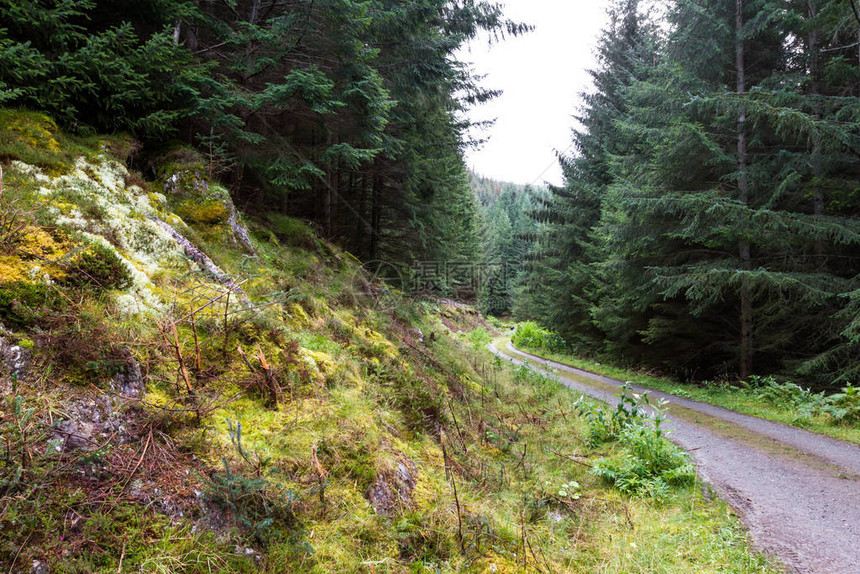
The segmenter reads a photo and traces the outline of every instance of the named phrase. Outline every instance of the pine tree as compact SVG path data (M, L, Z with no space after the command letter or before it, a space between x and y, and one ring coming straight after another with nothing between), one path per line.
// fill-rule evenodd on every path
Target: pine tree
M146 15L146 20L128 21L126 12L104 9L92 0L73 2L61 0L42 0L35 2L3 0L0 4L0 103L29 107L50 113L67 128L83 132L95 129L110 132L127 130L142 136L162 138L173 133L179 120L191 114L193 102L188 96L200 79L202 71L193 61L189 52L173 42L174 21L191 13L192 9L180 0L137 3L137 10Z
M646 76L653 57L653 34L639 10L639 2L635 0L617 0L610 11L610 24L598 42L598 67L591 72L595 91L583 95L584 105L578 119L580 127L574 134L574 157L561 159L566 183L562 188L550 187L551 195L534 211L534 217L545 226L537 249L530 257L529 271L524 275L517 304L520 316L537 319L557 332L577 349L592 353L602 346L603 334L594 327L592 315L598 270L594 267L599 259L592 232L599 218L608 188L616 178L611 166L618 158L628 153L629 139L618 130L617 123L625 114L624 90L633 82Z
M661 81L635 84L630 91L632 111L626 129L643 137L636 168L614 186L611 213L603 213L602 236L608 248L607 267L639 271L644 281L624 281L605 294L597 314L611 338L614 324L648 325L638 330L652 360L681 372L699 371L706 376L730 371L746 377L754 368L778 371L827 347L828 336L815 337L815 328L825 324L850 274L832 272L835 261L845 263L846 249L854 249L860 238L855 220L825 213L821 193L826 157L836 160L851 151L853 134L844 124L813 112L819 96L797 91L785 78L807 74L786 48L792 35L784 9L764 3L678 2L674 15L676 27L669 52L677 55L662 65ZM709 17L715 23L691 29L692 15ZM697 30L722 30L724 34L696 39ZM619 305L638 286L634 308ZM694 46L710 45L714 51L696 53ZM713 74L715 63L722 63L723 74Z

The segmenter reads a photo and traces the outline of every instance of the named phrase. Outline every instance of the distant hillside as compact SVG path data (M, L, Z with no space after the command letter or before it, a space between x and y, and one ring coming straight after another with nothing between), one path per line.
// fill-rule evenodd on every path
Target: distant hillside
M481 206L485 208L490 207L500 198L505 191L509 191L514 194L518 195L526 193L532 187L525 185L498 181L481 175L470 169L468 173L469 185L479 202Z

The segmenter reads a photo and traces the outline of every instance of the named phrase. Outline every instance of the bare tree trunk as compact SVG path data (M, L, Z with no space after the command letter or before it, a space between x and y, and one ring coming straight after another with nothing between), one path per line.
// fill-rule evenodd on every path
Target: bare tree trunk
M751 289L748 278L744 277L740 292L741 306L740 376L743 380L752 373L753 347L753 309ZM745 205L749 205L748 166L748 159L746 129L746 115L742 110L738 118L737 129L738 191L740 201ZM743 32L744 20L743 14L744 6L743 0L736 0L736 46L737 94L741 95L746 92L745 73L745 58ZM738 247L742 270L751 271L751 247L749 239L744 237L739 242Z
M377 260L379 255L379 230L381 215L382 178L379 174L375 174L373 182L371 214L370 245L370 260Z
M368 173L364 172L361 176L360 193L360 198L358 204L358 220L355 227L353 245L358 246L364 245L363 238L371 233L371 226L369 220L369 216L367 212L367 204L370 178ZM358 254L362 259L367 255L362 247Z
M810 62L811 92L813 102L814 118L821 119L820 106L818 100L820 93L820 53L818 33L814 23L810 28L809 39L809 50L811 58ZM817 217L824 214L824 197L820 179L823 173L821 146L821 135L816 131L813 136L812 162L813 168L813 177L815 181L813 199L813 215ZM816 239L814 247L814 253L816 260L816 265L823 266L825 253L823 240ZM808 0L808 17L811 21L817 16L818 12L815 0Z
M253 0L250 9L248 23L252 28L258 24L261 7L261 0ZM250 62L253 54L257 47L256 42L250 41L245 50L245 59ZM242 74L242 83L247 84L253 76L253 68L252 64L249 64Z

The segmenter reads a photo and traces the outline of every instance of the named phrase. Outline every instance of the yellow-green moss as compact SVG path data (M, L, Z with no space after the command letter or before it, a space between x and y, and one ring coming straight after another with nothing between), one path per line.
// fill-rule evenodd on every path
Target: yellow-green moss
M313 351L305 349L304 352L307 356L313 360L317 368L322 374L327 376L333 374L335 371L335 364L333 359L329 354L318 351Z
M184 220L189 223L210 224L214 224L223 222L227 220L229 216L229 211L223 202L215 200L209 201L199 201L187 200L180 203L176 208L176 213Z
M56 123L49 117L41 113L17 110L0 110L0 145L4 151L7 146L22 145L28 148L55 152L60 150L60 146L55 137L58 131Z
M10 283L22 281L43 283L47 281L62 280L66 275L62 261L73 249L73 245L65 240L60 240L40 226L34 225L28 225L23 229L21 237L9 253L0 255L0 283Z

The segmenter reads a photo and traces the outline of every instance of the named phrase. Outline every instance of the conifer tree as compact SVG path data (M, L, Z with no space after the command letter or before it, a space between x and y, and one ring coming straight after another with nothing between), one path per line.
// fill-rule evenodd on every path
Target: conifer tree
M597 313L607 334L614 322L648 326L637 330L649 346L645 351L633 337L627 341L650 360L681 372L708 376L726 372L747 376L755 370L780 371L827 346L814 330L825 324L850 274L829 272L828 262L845 261L845 248L855 248L858 240L856 221L825 213L820 192L824 174L823 155L835 159L851 151L853 134L843 123L813 113L820 97L795 90L785 78L806 74L786 48L791 35L784 9L765 3L679 1L673 14L676 26L669 53L679 54L662 65L662 81L638 83L630 90L631 112L626 129L644 137L637 169L617 182L613 191L613 213L604 213L601 233L608 248L607 266L641 270L646 292L638 295L636 313L618 306L637 285L625 281L605 293ZM721 30L724 34L695 40L699 30ZM716 22L709 26L689 27L704 14ZM711 53L695 52L689 43L713 46ZM718 76L712 72L721 61L723 73Z
M584 105L578 120L580 127L573 134L574 157L561 159L565 181L563 188L550 187L551 195L540 202L532 215L545 226L537 248L530 258L527 272L523 278L517 305L519 316L539 319L581 351L594 352L602 345L603 335L594 327L592 315L595 295L598 255L592 232L599 219L605 196L615 177L611 167L617 158L628 153L628 139L618 130L617 123L625 114L624 89L633 82L646 76L653 57L653 36L636 0L616 0L610 11L610 23L598 42L598 67L591 72L595 91L583 94Z

